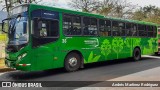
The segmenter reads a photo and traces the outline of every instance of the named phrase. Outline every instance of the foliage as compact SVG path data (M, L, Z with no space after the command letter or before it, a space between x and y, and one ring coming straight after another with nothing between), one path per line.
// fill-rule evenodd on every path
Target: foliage
M69 4L70 7L75 9L80 10L84 12L96 13L101 14L105 16L109 16L113 17L129 19L137 20L151 22L160 24L160 8L159 8L155 6L150 5L148 6L142 7L135 5L132 4L126 0L72 0Z
M109 41L110 40L105 39L102 44L100 50L101 48L101 52L105 57L106 60L108 55L110 52L111 54L111 45Z
M160 24L160 8L159 8L155 6L150 5L148 6L142 7L134 12L133 17L132 15L132 19L137 20L151 22L155 23Z
M97 62L101 56L102 55L95 56L95 58L92 50L88 58L88 60L89 64L91 62Z
M127 0L72 0L69 4L69 6L73 7L72 8L80 10L84 12L88 12L101 14L105 16L109 16L123 18L128 18L129 16L135 8L135 6L130 4L130 3L127 2Z
M128 0L116 0L118 1L114 0L113 0L116 4L115 5L111 12L110 11L110 16L119 18L123 18L127 19L125 18L129 19L131 16L134 10L136 9L137 5L133 5L129 2L126 1Z
M116 4L115 0L114 1L112 0L102 0L104 1L100 3L101 5L102 6L97 9L97 13L101 14L105 16L110 15L108 14L112 11Z
M69 6L70 6L76 9L81 10L84 12L92 12L96 10L96 9L100 7L100 0L71 0L73 1L69 2Z
M12 8L17 5L25 3L36 3L36 4L42 1L43 0L0 0L1 5L3 6L2 10L6 10L9 14L9 12L11 9Z

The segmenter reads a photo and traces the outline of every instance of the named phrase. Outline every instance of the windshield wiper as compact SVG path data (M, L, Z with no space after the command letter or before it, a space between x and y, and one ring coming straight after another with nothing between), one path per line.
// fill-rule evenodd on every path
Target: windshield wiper
M10 32L15 32L15 26L17 22L17 19L20 18L19 20L20 22L21 16L22 15L18 15L15 19L15 21L13 25L11 30L13 30Z
M8 35L12 37L11 38L14 38L14 34L16 29L15 24L16 26L17 20L20 16L19 22L21 18L21 15L18 15L14 20L13 18L13 22L14 22L12 27L11 28L11 24L9 28L10 33L9 34L11 35ZM18 35L18 34L17 33L17 35ZM18 38L17 37L17 39L18 39ZM12 35L13 35L13 36L12 36Z

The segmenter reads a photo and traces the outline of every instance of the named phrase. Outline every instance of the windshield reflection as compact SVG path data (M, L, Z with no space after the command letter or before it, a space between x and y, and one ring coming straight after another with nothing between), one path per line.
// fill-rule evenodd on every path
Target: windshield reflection
M28 22L27 21L27 17L17 17L19 18L11 19L9 29L9 34L8 32L9 36L9 42L16 42L14 41L18 42L16 41L20 42L18 41L27 42L28 40L28 32L27 28L28 30L27 26Z

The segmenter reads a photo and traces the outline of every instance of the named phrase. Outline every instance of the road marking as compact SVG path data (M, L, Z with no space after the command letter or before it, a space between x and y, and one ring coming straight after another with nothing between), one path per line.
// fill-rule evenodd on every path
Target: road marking
M143 57L147 57L160 59L160 57L156 56L144 55L141 56Z

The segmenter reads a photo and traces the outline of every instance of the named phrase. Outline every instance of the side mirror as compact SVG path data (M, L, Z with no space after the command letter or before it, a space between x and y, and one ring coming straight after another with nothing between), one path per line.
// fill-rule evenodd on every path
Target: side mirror
M2 32L7 33L8 33L9 25L8 23L10 22L8 20L10 19L4 19L2 22Z

